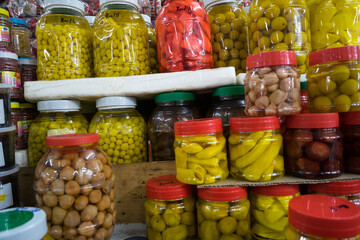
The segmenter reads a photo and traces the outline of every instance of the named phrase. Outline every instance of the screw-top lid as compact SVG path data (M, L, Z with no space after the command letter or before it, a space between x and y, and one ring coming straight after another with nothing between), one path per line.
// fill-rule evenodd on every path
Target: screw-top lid
M96 18L96 16L85 16L85 18L89 23L91 27L92 27Z
M6 58L13 59L17 61L18 59L18 57L16 53L4 51L0 51L0 58Z
M8 176L13 174L19 172L20 166L17 164L15 164L15 165L11 167L4 170L3 168L0 172L0 178ZM1 230L0 228L0 232L1 234ZM1 240L1 236L0 238Z
M262 131L266 130L279 129L280 127L280 123L278 118L274 116L270 116L266 117L260 117L252 118L244 117L230 118L230 131L242 131L246 132L255 131Z
M76 134L71 134L59 135L51 136L46 138L46 145L49 146L70 146L83 145L95 143L99 141L99 135L95 133L78 133Z
M301 90L307 90L307 82L305 81L303 82L301 82L300 85Z
M31 103L20 103L20 108L24 108L28 109L32 108L36 108L36 105Z
M136 99L133 97L126 97L114 96L112 97L106 97L100 98L96 100L96 107L100 110L110 109L125 108L135 108L136 106Z
M296 53L293 51L271 51L269 52L265 52L251 55L247 57L247 69L248 69L271 66L286 65L292 65L296 66L297 64L296 57Z
M339 114L340 120L341 125L360 125L360 112L356 111L357 112L343 112Z
M235 201L247 197L247 189L243 187L215 187L211 188L202 188L198 189L198 196L203 199L211 201Z
M9 19L13 22L11 23L15 23L23 25L26 27L27 27L26 21L22 19L15 18L11 18Z
M80 102L75 100L50 100L46 101L40 101L37 103L37 107L39 111L65 111L63 110L72 111L79 111L80 109Z
M168 93L163 93L156 95L155 100L156 103L164 102L179 101L191 101L195 100L195 97L193 93L187 92L172 92Z
M160 200L173 200L183 198L192 194L192 186L188 185L182 183L177 180L175 175L166 175L164 176L154 177L150 179L146 182L146 195L148 198Z
M327 183L315 184L310 184L308 185L308 189L312 190L318 193L328 194L337 195L349 195L360 194L360 180L354 180L350 181L339 181Z
M55 7L69 7L74 8L79 11L84 12L84 3L79 0L60 0L62 1L56 0L45 0L44 5L44 9Z
M145 14L141 14L141 15L143 18L146 24L146 25L151 26L151 20L150 16L149 16Z
M20 108L20 106L19 102L11 102L11 108Z
M210 5L214 5L228 3L237 3L236 0L203 0L204 6L204 8L210 7Z
M309 58L309 66L325 63L334 62L340 62L354 60L359 60L360 58L360 46L345 46L343 47L331 48L317 51L310 53Z
M9 12L6 10L2 8L0 8L0 14L2 14L8 17L9 17Z
M174 127L174 131L175 135L190 135L209 134L214 133L221 132L223 131L221 119L219 118L205 118L203 119L198 119L185 121L181 121L175 122Z
M356 204L341 198L322 195L301 195L303 196L296 197L291 200L289 204L289 223L295 228L301 232L312 235L324 238L339 239L352 238L358 236L360 233L360 209Z
M339 125L339 117L338 113L322 113L318 114L303 114L293 115L287 116L286 120L286 124L287 128L311 129L324 128L329 128L338 127Z
M134 6L138 9L140 8L138 1L139 0L100 0L100 8L103 8L106 3L106 5L109 4L122 4L126 3L130 4Z
M294 195L300 192L299 185L297 184L283 184L281 185L262 186L258 187L252 187L251 190L253 192L260 195L271 196L289 196Z
M213 91L212 96L225 96L240 95L245 95L244 86L224 86L226 87L221 87L217 88Z
M19 58L18 63L21 65L32 65L37 66L37 59L23 58Z

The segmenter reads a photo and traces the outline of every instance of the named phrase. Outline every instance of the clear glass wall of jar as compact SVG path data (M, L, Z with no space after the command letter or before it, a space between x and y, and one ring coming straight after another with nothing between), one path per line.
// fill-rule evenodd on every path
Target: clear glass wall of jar
M27 26L26 21L22 19L12 18L9 19L13 22L12 30L11 35L12 39L11 39L14 49L16 53L19 57L28 58L32 57L31 56L30 39L30 30Z
M21 80L23 87L26 81L37 81L37 60L35 59L21 58L20 57L18 62L21 70Z
M157 44L156 33L154 29L152 27L151 19L148 15L142 14L142 16L147 26L148 31L149 43L149 59L151 71L150 73L158 73L159 71L158 59L157 50Z
M19 121L18 124L18 128L21 129L21 136L25 146L23 147L26 148L28 147L28 141L30 128L31 124L36 118L38 114L38 112L36 108L36 105L31 103L20 103L21 119L20 123Z
M5 84L9 84L12 85L11 95L11 99L15 101L23 101L24 99L24 91L20 73L20 68L18 64L18 57L15 53L9 52L4 52L0 51L0 73L1 83Z

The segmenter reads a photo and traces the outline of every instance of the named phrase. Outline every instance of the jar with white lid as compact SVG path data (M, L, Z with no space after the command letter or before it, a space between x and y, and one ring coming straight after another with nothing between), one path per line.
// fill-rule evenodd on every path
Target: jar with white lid
M17 100L21 101L24 100L24 91L22 85L20 73L20 69L18 65L18 57L15 53L9 52L0 51L0 73L1 83L5 84L9 84L12 85L11 98L13 100Z

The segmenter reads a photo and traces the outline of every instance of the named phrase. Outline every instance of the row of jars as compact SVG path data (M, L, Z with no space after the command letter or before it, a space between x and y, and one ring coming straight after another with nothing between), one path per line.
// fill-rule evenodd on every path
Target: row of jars
M308 185L310 195L300 195L299 185L280 185L257 187L251 187L248 200L248 190L243 187L221 187L199 188L197 192L197 201L195 199L192 187L178 182L173 174L152 178L146 182L146 190L145 213L147 229L147 236L149 240L166 239L176 239L180 240L191 239L209 240L274 239L357 239L360 234L360 209L357 205L360 198L360 180L333 183Z

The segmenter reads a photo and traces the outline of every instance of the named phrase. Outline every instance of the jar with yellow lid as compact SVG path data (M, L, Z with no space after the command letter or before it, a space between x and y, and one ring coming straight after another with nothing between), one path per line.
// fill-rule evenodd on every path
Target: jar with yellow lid
M12 23L10 20L9 13L8 11L2 8L0 8L0 30L1 28L0 37L0 49L1 51L5 51L14 52L14 49L12 45L11 40Z
M27 58L31 58L30 36L30 30L27 26L26 21L22 19L12 18L10 19L13 23L11 35L12 37L11 41L15 51L19 58L20 57Z
M144 14L142 14L142 16L146 24L148 30L149 46L149 59L151 71L150 73L158 73L159 71L158 59L157 52L157 44L156 33L154 29L152 27L151 19L148 15Z

